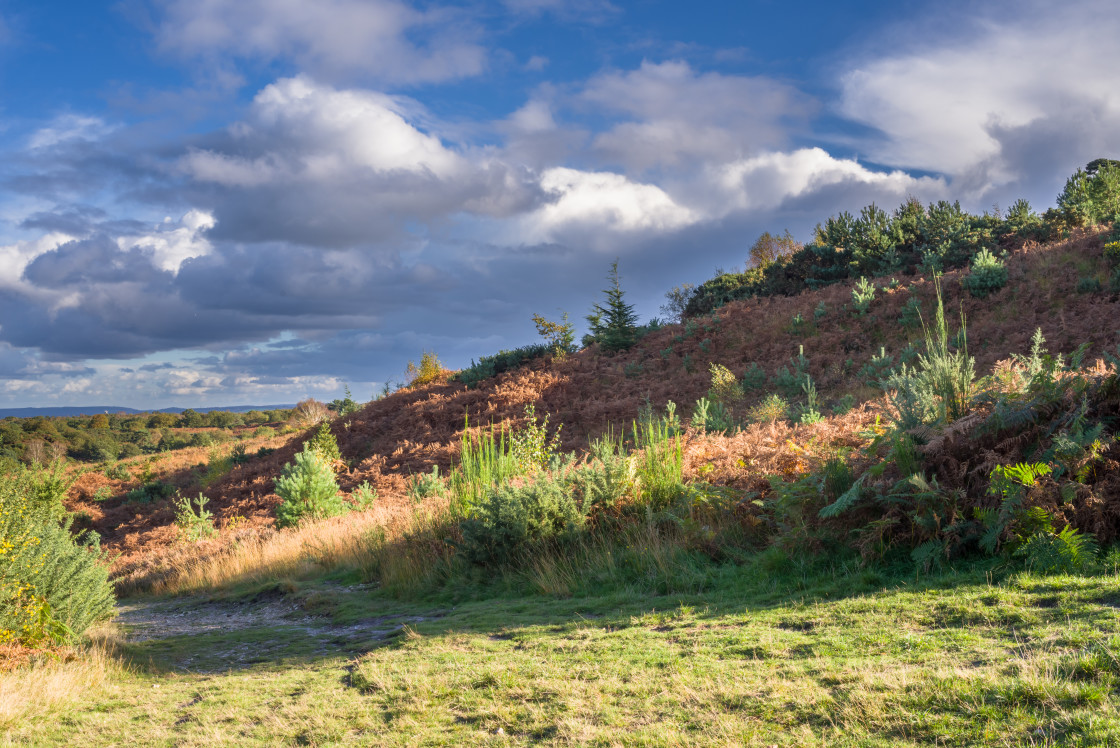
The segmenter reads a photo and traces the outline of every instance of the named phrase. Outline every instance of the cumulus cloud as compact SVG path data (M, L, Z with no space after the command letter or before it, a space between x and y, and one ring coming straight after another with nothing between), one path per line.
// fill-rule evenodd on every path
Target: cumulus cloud
M813 101L793 87L769 78L727 75L711 72L697 73L684 61L643 62L637 70L607 72L590 80L580 98L600 111L612 112L627 118L595 137L594 146L606 159L633 169L680 165L698 160L706 162L732 160L760 150L784 145L814 109Z
M247 119L207 138L178 160L177 171L193 179L195 199L210 203L217 222L214 236L247 241L295 241L317 246L339 247L400 237L405 222L425 220L462 210L491 215L511 214L540 198L527 171L488 157L468 158L417 125L423 113L413 102L367 90L340 90L300 77L281 80L265 88L255 98Z
M185 56L219 59L236 58L292 61L301 69L329 78L363 76L391 83L417 83L455 79L479 74L486 64L486 51L477 41L478 32L470 21L451 6L432 5L422 10L399 0L280 0L167 0L157 35L164 51Z
M529 217L528 222L536 240L556 239L569 229L620 232L635 232L672 231L695 221L700 217L687 208L677 204L661 189L655 185L632 182L622 175L605 172L588 172L565 168L552 168L541 175L541 186L550 196L551 200Z
M1112 3L1091 0L1061 4L1001 5L999 16L975 10L961 11L953 36L942 35L908 47L905 52L874 56L861 62L842 77L841 113L873 128L882 135L865 140L869 156L880 163L964 176L962 184L978 195L1004 184L1031 184L1038 179L1036 156L1046 160L1046 151L1055 149L1069 153L1072 162L1060 165L1062 175L1097 156L1120 149L1120 99L1115 92L1115 70L1120 69L1120 48L1095 40L1114 38L1120 33L1120 19ZM1036 143L1043 152L1024 153L1023 143ZM1051 185L1057 177L1052 171L1044 176Z
M945 196L946 186L944 179L928 177L916 178L900 170L888 172L871 170L851 159L838 159L820 148L805 148L790 152L771 152L721 165L711 171L711 178L728 200L723 210L763 211L777 208L787 201L839 186L853 188L870 187L885 194L901 197L911 194L923 196L927 199Z

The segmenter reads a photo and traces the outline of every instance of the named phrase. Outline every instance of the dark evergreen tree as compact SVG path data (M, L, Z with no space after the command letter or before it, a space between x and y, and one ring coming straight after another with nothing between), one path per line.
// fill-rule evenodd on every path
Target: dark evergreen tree
M590 328L590 334L583 342L598 342L602 351L613 352L627 349L636 343L637 316L632 305L626 303L620 284L616 259L607 277L610 282L610 287L604 290L606 304L595 304L587 318Z

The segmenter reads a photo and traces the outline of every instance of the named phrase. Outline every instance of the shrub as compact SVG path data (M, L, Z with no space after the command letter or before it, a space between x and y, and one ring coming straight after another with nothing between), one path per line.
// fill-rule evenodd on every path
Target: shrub
M298 403L291 413L288 423L299 429L306 429L330 418L330 412L325 403L309 398Z
M915 329L921 325L921 302L915 297L911 295L903 307L900 315L898 319L899 324L905 329Z
M97 546L95 535L71 535L69 518L60 521L52 499L45 502L42 487L47 483L36 469L18 469L0 475L0 645L13 642L32 647L63 642L83 633L92 622L112 616L114 600L104 557Z
M1103 255L1107 262L1112 266L1120 265L1120 240L1107 242L1104 246Z
M1080 277L1076 288L1078 293L1099 293L1102 289L1102 285L1099 279L1092 276Z
M633 460L624 453L621 439L616 439L607 434L592 442L590 446L591 460L579 470L574 471L571 481L573 489L582 499L582 506L587 510L613 509L632 488L634 480Z
M192 542L211 536L216 533L213 522L213 514L204 508L209 500L201 493L193 500L180 496L175 499L176 511L176 525L188 540Z
M545 414L542 422L538 424L534 405L526 405L524 411L527 421L523 428L511 434L509 452L520 473L526 474L547 468L549 464L559 453L561 426L556 429L550 441L548 437L549 414Z
M864 277L861 277L852 291L853 305L857 313L862 316L866 313L875 297L876 291L875 286Z
M472 360L471 366L452 375L453 380L462 382L471 388L476 387L478 383L502 373L519 367L530 361L555 352L551 346L544 344L535 344L510 350L503 350L491 356L484 356L476 363Z
M341 459L339 448L335 437L328 422L324 421L319 426L314 434L308 442L310 449L318 455L323 461L332 466Z
M435 353L430 351L426 351L422 353L419 366L409 361L406 368L406 375L408 379L408 387L417 387L426 385L439 379L443 371L443 367Z
M430 497L443 495L446 487L443 480L440 476L438 465L433 465L431 473L423 473L412 476L407 485L407 494L415 503Z
M743 389L736 377L726 366L710 362L709 369L711 376L711 386L709 392L710 399L725 406L733 406L743 399L744 395Z
M962 284L971 295L978 298L985 298L990 294L1001 289L1006 285L1008 276L1005 264L985 249L975 256L972 263L970 273L963 279Z
M303 451L295 456L294 463L286 463L279 478L275 481L275 492L283 499L277 510L277 523L279 527L293 526L305 519L320 519L341 514L347 509L339 495L334 473L331 467L305 442Z
M484 565L508 565L521 560L526 552L540 545L572 535L584 526L585 515L571 492L547 474L541 473L532 482L518 486L506 485L490 489L470 518L461 522L462 540L461 550L469 562Z
M684 493L683 472L683 443L674 434L675 406L668 409L667 417L661 418L645 418L633 425L634 445L643 452L636 462L641 501L656 511L666 509Z
M802 386L808 373L809 360L804 354L804 347L799 345L799 353L797 357L790 360L792 371L784 366L775 373L771 380L771 384L784 398L791 399L798 397L802 391Z
M665 294L666 302L659 310L670 323L679 323L683 321L689 301L695 292L694 284L685 283L675 287Z
M771 423L788 418L789 410L789 402L776 393L772 393L746 413L749 421L759 423Z
M361 405L353 400L348 384L344 392L344 398L332 400L327 406L329 410L334 411L341 419L360 410Z
M724 406L722 402L710 400L706 398L700 398L696 403L691 421L693 427L701 431L716 433L728 433L735 427L734 419Z
M744 374L742 381L742 390L745 392L754 392L764 389L767 379L765 372L756 362L752 362Z
M1112 294L1120 294L1120 267L1115 268L1110 276L1109 283L1109 289Z
M350 501L358 510L365 510L371 508L378 497L375 489L371 487L368 481L363 481L359 486L355 488L351 494Z
M799 422L805 425L809 425L817 423L823 420L823 416L819 411L817 407L817 392L815 386L810 377L807 374L803 386L806 397L806 405L800 409Z
M564 311L561 318L561 322L553 322L537 314L532 315L532 319L537 328L539 334L547 340L554 357L561 359L575 351L574 340L574 327L568 320L568 315Z
M898 428L905 430L932 423L953 421L966 414L973 392L974 360L968 356L965 318L962 311L959 336L962 346L952 351L945 317L939 281L935 279L937 306L933 329L923 324L926 353L918 355L918 363L913 369L904 364L883 383L891 404L896 409Z

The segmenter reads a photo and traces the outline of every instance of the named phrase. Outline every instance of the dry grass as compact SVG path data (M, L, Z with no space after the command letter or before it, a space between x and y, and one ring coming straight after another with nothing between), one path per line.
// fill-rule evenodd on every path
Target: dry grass
M123 678L127 669L117 656L118 633L113 624L104 624L89 631L91 642L80 646L61 648L45 652L0 652L0 731L7 730L27 720L36 718L78 699L84 695L102 690L105 685Z
M180 546L172 551L151 559L146 567L132 570L128 575L116 580L118 592L124 595L142 593L161 595L186 594L203 589L216 589L286 578L302 578L341 568L365 569L381 555L378 550L397 541L431 520L440 509L428 503L424 508L386 505L281 531L251 531L231 535L218 542ZM410 564L408 555L395 560L396 564ZM416 563L431 563L426 556L412 560Z

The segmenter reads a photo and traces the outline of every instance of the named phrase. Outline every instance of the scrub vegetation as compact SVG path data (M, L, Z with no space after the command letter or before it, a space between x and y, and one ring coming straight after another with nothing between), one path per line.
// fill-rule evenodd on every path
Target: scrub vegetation
M1120 339L1116 339L1120 166L1101 160L1072 176L1054 208L1040 217L1021 201L1004 214L968 215L957 204L907 202L891 214L874 207L828 219L808 245L766 234L750 249L751 268L668 293L675 322L638 324L615 261L580 351L571 324L533 317L545 343L487 357L455 375L430 351L409 368L409 384L367 405L332 409L289 439L262 434L257 451L215 449L202 467L136 477L136 486L100 499L61 465L11 468L3 497L34 509L6 542L35 531L74 575L61 588L27 565L7 618L9 672L0 676L0 728L15 743L304 744L1112 745L1120 741ZM107 575L120 598L118 623L97 623L113 612ZM95 502L112 509L96 517L79 518Z

